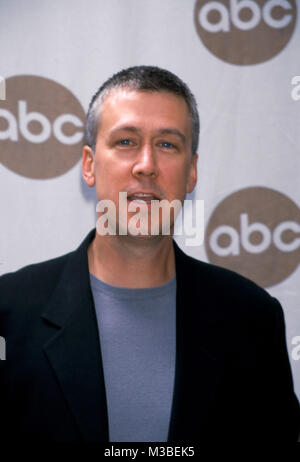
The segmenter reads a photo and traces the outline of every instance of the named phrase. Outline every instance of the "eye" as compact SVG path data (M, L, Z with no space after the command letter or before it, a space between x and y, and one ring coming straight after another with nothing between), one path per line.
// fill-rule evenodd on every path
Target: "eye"
M122 139L118 141L117 144L120 144L122 146L130 146L130 142L131 143L133 142L129 139Z
M168 149L173 149L177 147L173 144L174 143L164 141L160 143L159 143L162 147Z

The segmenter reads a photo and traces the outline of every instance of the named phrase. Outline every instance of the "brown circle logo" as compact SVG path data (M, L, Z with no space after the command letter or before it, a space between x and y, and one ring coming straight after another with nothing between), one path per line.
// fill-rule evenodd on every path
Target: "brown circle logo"
M300 262L300 209L293 201L283 194L275 190L263 187L250 187L236 192L224 199L216 208L211 216L205 232L205 247L208 258L211 263L233 270L251 279L264 288L277 284L289 276L298 266Z
M58 83L43 77L28 75L20 75L6 79L6 101L0 101L0 160L3 165L21 175L36 179L45 179L55 177L65 173L77 163L81 155L81 149L84 131L85 113L77 98L65 87Z
M196 29L200 38L205 46L216 56L226 62L239 65L248 65L257 64L269 60L280 52L289 42L295 27L297 13L295 0L220 0L216 1L206 0L197 0L194 13Z

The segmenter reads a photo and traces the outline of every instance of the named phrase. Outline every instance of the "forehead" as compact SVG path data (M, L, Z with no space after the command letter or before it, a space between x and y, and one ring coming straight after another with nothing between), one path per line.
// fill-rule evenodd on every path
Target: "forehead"
M129 124L136 124L140 129L152 127L156 129L167 128L179 128L189 134L191 127L191 119L187 104L183 97L174 94L166 91L139 91L126 88L120 88L116 89L112 89L107 95L102 103L100 111L100 121L99 130L106 130L115 129L118 125Z

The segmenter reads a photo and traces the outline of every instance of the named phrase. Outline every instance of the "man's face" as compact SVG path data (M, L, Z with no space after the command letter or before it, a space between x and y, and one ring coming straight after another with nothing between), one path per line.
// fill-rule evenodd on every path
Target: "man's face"
M126 212L129 221L133 213L128 211L129 204L133 201L137 205L138 197L134 194L145 193L153 194L153 197L144 197L143 200L149 201L149 206L145 208L150 217L151 208L150 201L155 199L172 201L177 198L182 204L186 194L193 190L197 179L196 169L197 155L191 156L191 121L187 106L184 99L168 92L135 91L127 88L112 90L105 99L102 106L96 146L93 160L89 162L90 176L88 182L85 175L87 164L83 159L84 176L90 186L96 184L96 188L98 201L109 199L113 201L116 206L118 224L119 204L119 191L127 192L128 199Z

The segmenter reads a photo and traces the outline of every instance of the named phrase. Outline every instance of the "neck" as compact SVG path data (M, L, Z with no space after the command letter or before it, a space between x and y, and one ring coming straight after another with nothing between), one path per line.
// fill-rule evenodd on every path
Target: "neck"
M175 274L175 257L172 236L157 236L149 238L145 238L128 236L110 236L112 235L100 236L97 232L95 237L88 249L88 253L89 271L98 278L109 284L127 288L148 288L166 284Z

